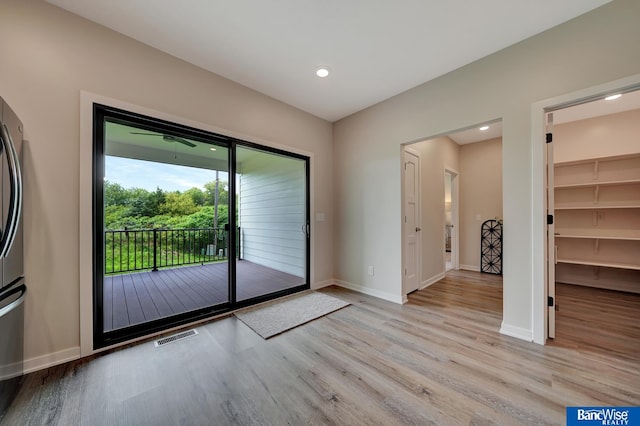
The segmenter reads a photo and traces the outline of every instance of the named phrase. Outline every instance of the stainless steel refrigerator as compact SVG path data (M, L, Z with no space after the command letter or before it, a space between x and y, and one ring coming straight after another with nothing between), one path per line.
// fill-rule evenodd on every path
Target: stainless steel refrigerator
M22 179L20 165L20 156L23 138L22 122L0 96L0 202L1 206L0 235L0 398L0 420L3 416L18 390L23 372L24 300L26 290L23 265L22 195Z

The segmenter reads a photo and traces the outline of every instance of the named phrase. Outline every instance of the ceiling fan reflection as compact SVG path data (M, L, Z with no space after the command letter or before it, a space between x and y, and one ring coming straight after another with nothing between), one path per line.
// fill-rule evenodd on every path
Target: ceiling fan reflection
M192 148L197 146L193 143L183 138L170 135L154 133L136 132L130 132L130 134L142 135L155 136L161 136L164 141L169 142L176 142L190 147Z

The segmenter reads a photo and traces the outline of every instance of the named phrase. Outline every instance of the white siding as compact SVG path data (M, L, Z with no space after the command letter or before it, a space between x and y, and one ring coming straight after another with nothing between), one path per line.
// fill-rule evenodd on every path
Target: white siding
M287 158L272 154L253 151L249 157L243 160L239 168L241 176L239 187L239 225L241 229L241 250L243 259L300 277L305 277L306 251L306 237L303 230L306 223L305 162L294 158Z

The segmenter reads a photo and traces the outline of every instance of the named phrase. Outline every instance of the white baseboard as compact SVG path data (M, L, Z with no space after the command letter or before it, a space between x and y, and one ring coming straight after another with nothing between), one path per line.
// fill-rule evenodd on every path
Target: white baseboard
M29 373L47 368L67 362L75 360L80 358L80 347L75 347L64 350L24 360L24 374Z
M420 290L421 290L435 283L444 278L446 274L447 273L443 272L424 281L423 280L419 289Z
M465 265L461 264L459 269L471 271L480 272L480 268L479 266L471 265Z
M335 281L332 279L327 280L318 282L317 282L310 286L312 290L316 290L330 286L335 284Z
M530 342L533 342L533 330L519 327L507 324L506 325L503 320L500 330L500 333L505 335L523 340Z
M341 287L361 293L398 304L403 304L403 296L394 294L388 292L372 289L344 281L338 280L334 280L334 284Z

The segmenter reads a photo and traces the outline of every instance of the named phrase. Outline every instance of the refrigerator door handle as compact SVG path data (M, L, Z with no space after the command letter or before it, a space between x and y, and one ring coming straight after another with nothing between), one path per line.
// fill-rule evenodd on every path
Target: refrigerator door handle
M2 299L6 299L10 297L14 294L20 292L20 296L14 300L6 306L0 308L0 319L6 315L23 303L25 299L26 295L26 285L21 285L3 295Z
M0 258L6 257L13 243L20 218L22 203L22 183L20 166L18 156L9 131L5 123L0 126L0 135L1 149L6 153L9 177L11 187L7 220L0 239Z

